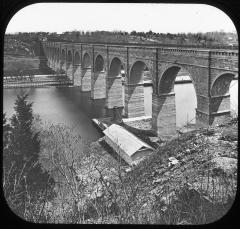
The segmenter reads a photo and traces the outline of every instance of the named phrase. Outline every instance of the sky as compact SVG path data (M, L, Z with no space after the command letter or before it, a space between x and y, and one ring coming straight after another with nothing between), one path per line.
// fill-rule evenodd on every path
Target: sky
M91 31L100 30L111 31L118 30L130 32L134 30L138 32L148 32L149 30L160 33L178 33L218 31L222 30L226 32L236 32L235 26L229 17L221 10L213 6L202 4L167 4L153 3L147 4L140 3L136 4L132 3L49 3L38 3L24 7L14 15L7 26L6 33L25 32L55 32L59 33L76 30Z

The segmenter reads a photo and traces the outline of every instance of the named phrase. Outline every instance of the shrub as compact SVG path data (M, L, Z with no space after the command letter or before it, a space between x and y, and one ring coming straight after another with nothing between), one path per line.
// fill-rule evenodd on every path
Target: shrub
M237 129L233 128L228 127L230 128L226 129L224 129L221 134L220 140L231 141L237 141L238 139L238 133Z

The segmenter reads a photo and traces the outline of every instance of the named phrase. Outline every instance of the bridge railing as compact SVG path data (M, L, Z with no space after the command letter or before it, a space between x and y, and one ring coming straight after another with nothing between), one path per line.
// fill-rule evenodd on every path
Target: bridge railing
M168 52L181 53L198 55L207 56L209 55L209 52L211 52L211 55L220 56L238 56L238 46L208 46L188 45L166 44L151 44L119 43L105 43L93 42L89 43L85 42L78 43L80 42L72 42L74 41L66 42L59 41L57 42L45 41L45 44L49 44L49 46L53 45L55 42L59 44L59 43L63 45L95 45L99 46L118 47L140 48L152 49L156 49L160 50L164 52Z
M166 47L172 47L191 48L195 48L200 49L198 48L207 49L225 49L238 50L239 45L208 45L200 44L202 45L194 44L196 45L190 44L174 44L156 43L146 43L148 44L142 43L129 43L105 42L93 42L95 41L89 42L84 42L70 41L64 40L66 41L60 40L48 40L44 42L54 43L77 44L90 44L97 45L95 44L104 45L110 45L131 46L139 46Z

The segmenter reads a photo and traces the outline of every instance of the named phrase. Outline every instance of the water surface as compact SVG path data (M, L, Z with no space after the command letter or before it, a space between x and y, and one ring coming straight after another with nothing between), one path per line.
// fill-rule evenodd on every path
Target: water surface
M9 118L13 114L14 110L13 111L14 104L17 94L25 93L29 93L29 101L33 102L33 109L34 113L38 113L43 121L49 121L53 123L62 123L75 128L73 129L87 141L94 141L102 135L92 124L91 118L107 117L108 113L104 107L105 105L105 99L93 100L90 97L90 92L81 92L79 87L75 87L57 88L51 87L49 88L28 88L8 89L4 89L3 98L3 109ZM178 127L183 126L188 121L192 120L193 124L195 121L195 109L197 104L195 91L192 84L178 84L174 86L176 107L176 122ZM230 89L231 108L237 112L238 108L238 81L234 80L231 84ZM152 116L152 86L147 86L144 91L145 97L144 105L145 107L145 115Z

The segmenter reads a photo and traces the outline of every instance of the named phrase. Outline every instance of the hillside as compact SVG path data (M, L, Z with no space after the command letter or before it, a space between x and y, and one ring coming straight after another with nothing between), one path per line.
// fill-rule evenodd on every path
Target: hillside
M21 37L14 36L16 37L5 38L4 49L4 76L16 76L25 75L44 74L51 73L53 72L49 70L46 72L47 67L43 68L41 67L40 62L38 49L38 45L34 39L30 39L22 42Z
M18 56L33 57L34 55L34 51L31 43L24 42L18 39L14 38L7 38L9 39L5 39L4 48L4 55Z
M237 157L238 122L236 118L225 124L214 128L206 129L202 129L181 135L177 138L162 145L157 149L153 155L135 167L130 169L125 167L125 174L120 175L121 179L116 182L112 188L108 187L115 196L105 200L106 204L110 203L114 204L114 209L112 213L105 222L125 223L176 224L204 224L216 221L225 215L231 207L235 198L237 183ZM104 147L100 145L95 146L95 154L101 154L101 158L105 158L105 161L113 161L109 155L104 154ZM105 176L111 179L115 180L113 174L106 171L113 171L113 167L105 164L104 167L110 167L105 171ZM89 222L96 222L90 220L89 218ZM116 165L114 169L116 173Z
M237 137L238 133L237 120L234 120L225 125L207 130L207 129L186 134L161 146L149 159L143 162L128 174L128 184L139 188L136 200L133 204L133 211L137 211L143 218L147 216L147 221L153 223L170 223L197 224L213 222L225 215L231 206L235 198L237 181ZM179 162L172 166L168 157L174 157Z

